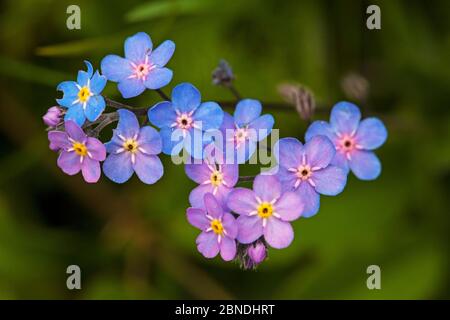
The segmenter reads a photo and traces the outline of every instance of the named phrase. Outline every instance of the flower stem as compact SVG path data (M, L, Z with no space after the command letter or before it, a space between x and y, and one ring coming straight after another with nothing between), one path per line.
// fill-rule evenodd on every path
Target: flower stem
M156 89L156 91L161 97L162 98L167 101L171 101L170 100L169 96L164 93L161 89Z
M241 96L238 91L233 84L230 83L230 84L226 86L231 92L233 94L237 101L241 100Z
M239 176L238 182L252 182L255 178L255 176Z

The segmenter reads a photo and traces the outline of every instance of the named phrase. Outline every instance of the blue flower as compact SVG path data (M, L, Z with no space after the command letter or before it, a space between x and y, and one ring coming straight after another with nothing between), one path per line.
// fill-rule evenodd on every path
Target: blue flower
M176 86L172 92L172 100L158 103L149 110L148 115L150 122L159 128L163 143L163 153L170 155L178 155L183 148L195 159L202 159L204 156L203 148L212 140L205 138L204 132L210 132L219 128L223 120L223 112L220 106L214 102L205 102L201 103L201 96L199 91L190 83L183 83Z
M282 184L283 190L290 191L295 191L300 197L304 205L303 217L311 217L317 213L320 205L320 194L334 196L342 192L347 182L347 174L344 169L330 164L335 155L336 151L331 141L326 136L315 136L303 145L301 142L294 138L284 138L279 140L274 147L274 152L278 162L278 170L276 174L279 178Z
M108 55L102 59L101 66L102 73L111 81L118 82L118 88L124 98L131 98L140 95L146 88L151 89L158 89L167 85L172 80L173 72L169 69L164 67L173 55L175 48L175 44L169 40L164 41L159 47L152 51L153 44L149 35L143 32L140 32L126 39L124 46L125 58L115 55Z
M367 118L361 121L361 114L359 108L354 104L347 102L339 102L333 107L330 117L330 123L323 121L316 121L311 124L306 133L305 137L306 141L317 135L325 135L333 142L337 151L332 163L343 168L348 172L350 169L360 180L374 180L381 174L381 162L372 150L376 149L382 145L387 139L387 131L382 121L375 117Z
M68 109L65 115L65 121L72 120L78 124L81 127L85 121L86 117L90 122L97 120L104 110L105 108L105 99L100 95L106 84L106 77L101 75L97 71L93 74L93 68L90 62L86 61L87 71L79 71L78 74L77 81L66 81L62 82L57 86L57 90L63 91L63 99L56 99L59 105Z
M134 113L128 110L118 109L119 118L119 122L117 127L114 131L111 141L106 144L106 150L109 154L103 165L103 171L108 178L117 183L123 183L130 179L135 171L140 180L147 184L152 184L159 180L163 174L163 167L161 162L157 155L161 152L162 141L159 134L154 128L147 126L140 128L138 120Z
M257 147L257 143L265 138L270 134L274 124L274 120L273 116L269 114L265 114L261 116L262 106L259 101L251 99L245 99L238 102L233 117L227 113L224 114L224 119L221 128L224 139L222 148L224 148L227 163L236 163L241 164L246 162L254 153Z

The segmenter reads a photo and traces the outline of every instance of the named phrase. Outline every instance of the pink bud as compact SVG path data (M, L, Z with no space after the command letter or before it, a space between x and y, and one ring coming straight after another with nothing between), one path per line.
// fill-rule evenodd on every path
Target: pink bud
M49 108L46 113L42 118L45 124L51 127L56 127L61 121L61 120L63 113L60 107L56 106L52 106L54 107Z
M252 261L254 265L255 265L259 264L265 260L267 254L266 253L266 249L265 245L261 242L257 242L254 244L250 245L247 249L247 253L249 257Z

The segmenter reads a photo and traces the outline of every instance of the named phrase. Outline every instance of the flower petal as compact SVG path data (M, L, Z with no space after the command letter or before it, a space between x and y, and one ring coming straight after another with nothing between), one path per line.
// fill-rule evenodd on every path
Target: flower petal
M367 118L361 122L356 133L356 143L364 149L373 150L381 146L386 141L387 137L387 131L382 121L377 118Z
M297 168L301 164L303 152L303 145L298 139L294 138L282 138L275 144L274 149L275 156L279 165L288 169L291 168Z
M152 43L151 39L148 34L143 32L139 32L134 35L127 38L124 45L125 57L129 60L133 61L135 63L140 63L144 62L146 56L151 52L152 48Z
M192 190L189 195L189 202L192 207L202 208L205 209L204 200L204 198L205 194L214 192L213 191L213 187L210 183L206 185L199 185Z
M263 202L270 202L275 199L278 199L281 195L281 184L278 178L274 175L265 175L259 174L254 180L253 184L253 188L255 195L259 197Z
M268 114L264 114L251 122L247 127L256 130L256 133L257 141L260 141L267 137L270 134L274 124L274 119L272 115Z
M262 220L257 216L248 216L242 215L237 218L236 222L238 226L238 234L237 239L240 243L244 244L248 244L253 242L263 235L263 231Z
M117 133L122 135L125 139L132 138L138 135L140 131L140 128L138 120L135 114L132 112L128 110L124 109L120 109L117 111L119 115L119 119L117 127Z
M335 166L329 166L325 168L314 172L311 178L315 184L315 189L318 193L330 196L334 196L342 192L346 184L347 180L347 172L343 169L339 167Z
M223 260L225 261L229 261L233 260L236 255L237 248L235 240L225 236L224 238L223 236L220 245L220 254Z
M223 175L224 180L228 187L235 187L233 186L237 183L239 176L239 166L236 164L229 164L225 165L222 165L221 168Z
M98 119L98 118L103 112L105 108L105 101L102 95L97 95L89 98L85 111L85 115L88 120L92 122Z
M97 95L100 94L106 85L107 79L105 76L101 75L100 75L98 71L96 71L92 78L90 82L90 86L91 92Z
M354 150L351 154L351 159L349 162L350 167L352 171L356 177L362 180L374 180L380 175L381 171L381 163L377 156L372 151L366 151Z
M223 210L222 206L212 193L206 193L204 197L204 202L206 210L207 210L208 214L215 218L221 218L223 215Z
M298 179L295 173L288 171L285 167L279 166L273 169L276 175L279 179L282 185L282 192L295 190L294 189L295 184Z
M195 208L189 207L191 208L188 208L186 213L187 219L191 225L203 231L206 231L210 224L208 219L206 217L206 213L203 209L199 208Z
M238 227L236 221L236 220L233 215L227 212L225 212L223 216L222 221L223 226L226 231L227 235L227 237L234 239L237 237L238 231Z
M172 91L172 102L175 109L184 112L189 112L195 109L200 105L201 99L201 95L199 91L192 84L188 83L181 83L176 86Z
M110 154L106 159L103 164L103 172L108 178L114 182L119 183L123 183L129 180L133 174L133 169L129 152L123 152L119 154Z
M336 150L334 145L327 137L319 135L311 138L304 146L304 151L308 164L313 168L315 167L324 168L328 166L335 156Z
M200 104L200 105L195 111L193 115L194 123L200 127L204 131L211 129L218 129L222 123L223 119L223 112L221 108L217 103L213 102L205 102Z
M80 170L81 168L80 157L76 153L72 151L73 152L62 151L59 156L57 162L58 167L62 169L63 172L69 175L73 175L77 174Z
M140 129L139 135L137 141L139 148L144 150L146 154L155 155L161 153L162 147L162 141L159 133L153 128L149 126L145 126Z
M171 102L167 101L163 101L158 103L151 108L148 112L148 117L151 123L158 128L169 127L176 121L177 116L175 111Z
M79 72L78 70L77 81L78 85L82 87L86 86L87 85L90 78L90 76L88 72L80 70Z
M348 160L345 153L341 152L336 152L336 153L331 163L329 164L332 165L337 166L341 168L348 174L349 168Z
M243 215L247 215L256 210L258 204L255 197L255 193L252 190L244 188L236 188L228 195L227 205L232 211L238 214Z
M136 152L135 157L135 163L133 164L133 168L140 180L144 183L149 184L153 184L159 180L163 176L164 170L161 160L157 156L153 155L147 155L140 152Z
M84 124L85 120L85 116L83 108L81 104L77 102L77 104L71 106L67 111L65 115L64 120L67 121L71 120L75 122L78 126L82 126Z
M49 147L51 150L56 151L60 149L67 149L71 147L71 145L68 139L68 136L66 132L58 131L49 131L48 134L49 143Z
M84 179L87 183L96 183L100 178L101 172L100 165L99 161L92 159L88 157L85 157L82 164L81 165L82 174Z
M307 218L313 216L318 212L320 205L320 196L311 185L307 182L302 182L296 190L296 192L300 197L304 205L304 211L302 216Z
M303 201L297 193L293 192L285 192L278 200L275 204L275 208L274 209L276 213L280 215L281 219L284 221L291 221L295 220L300 217L303 211L304 207Z
M257 100L251 99L244 99L239 101L237 105L234 113L234 117L236 124L240 127L247 125L251 122L259 117L261 113L262 107L261 103Z
M210 168L206 163L201 163L203 164L186 164L185 167L185 172L188 177L192 180L199 184L201 184L205 182L205 181L209 181L211 176L212 172Z
M86 146L92 158L93 159L99 161L104 161L106 157L106 149L102 142L97 139L92 137L88 137L86 142Z
M166 127L163 127L160 131L162 142L163 147L162 148L162 152L168 155L178 155L183 148L184 146L184 138L181 132L181 130L174 130L170 128Z
M145 81L144 82L145 87L149 89L155 90L163 87L167 85L172 79L173 75L173 71L167 68L161 68L157 67L159 68L152 69L149 73Z
M129 77L133 72L132 67L129 60L127 60L119 56L115 55L108 55L101 60L101 66L102 74L110 81L119 82Z
M214 258L219 252L219 244L217 240L217 237L214 232L210 231L211 232L203 232L197 237L196 241L198 250L204 257L209 258Z
M361 114L359 109L356 105L349 102L342 101L336 104L332 109L330 117L330 123L335 132L340 134L344 134L353 135L356 131L358 127L361 118Z
M118 85L118 89L121 93L124 99L125 98L130 98L135 97L141 94L145 89L145 87L143 81L139 79L135 78L124 78L126 79L121 79Z
M62 91L65 97L76 97L79 91L78 87L76 82L72 81L65 81L58 84L57 89L58 91Z
M74 121L68 120L69 121L65 121L65 129L69 137L78 142L85 142L87 138L87 136L80 127Z
M333 129L329 123L325 121L314 121L308 128L305 134L305 141L309 141L312 137L319 135L325 136L331 140L333 143L337 137Z
M165 66L172 56L175 50L175 44L174 42L170 40L166 40L155 49L150 55L149 60L151 63L161 67Z
M291 224L288 222L282 221L273 217L268 219L266 227L264 229L264 237L268 244L273 248L280 249L288 247L292 242L294 238L294 233Z
M191 156L195 159L203 159L204 155L204 146L209 142L204 139L204 137L203 132L199 130L195 129L191 129L187 134L184 140L184 147L187 152Z

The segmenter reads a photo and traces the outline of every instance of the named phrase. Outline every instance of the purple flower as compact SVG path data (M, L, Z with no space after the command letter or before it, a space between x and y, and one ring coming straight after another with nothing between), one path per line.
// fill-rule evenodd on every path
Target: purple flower
M262 105L258 100L248 99L243 99L237 103L233 118L229 113L224 113L224 118L221 129L224 140L222 148L225 148L227 163L236 163L241 164L246 162L254 153L257 147L257 143L265 138L270 134L274 124L274 119L272 115L268 114L261 115L262 109Z
M204 205L205 209L197 208L187 208L187 219L191 225L203 231L196 239L197 247L200 253L207 258L213 258L220 252L221 257L226 261L233 260L236 254L236 244L235 240L238 230L235 219L232 214L225 212L220 204L212 194L209 193L204 196Z
M204 147L210 140L205 139L204 132L210 132L219 128L223 120L223 112L220 106L214 102L201 102L201 94L191 83L181 83L172 90L172 100L161 102L152 107L148 112L148 116L151 123L161 129L160 132L163 142L163 153L170 155L177 155L181 152L183 148L195 159L203 159L204 155Z
M330 164L336 152L334 147L330 140L324 136L315 136L304 145L295 138L284 138L279 140L275 145L274 150L278 163L278 170L277 175L280 179L283 185L283 190L294 190L301 198L305 205L305 210L302 216L307 217L315 215L318 211L320 204L320 194L332 196L336 195L343 191L347 180L347 173L341 168Z
M242 188L236 188L229 194L227 202L228 207L234 212L240 215L237 221L239 229L237 240L245 245L253 242L263 236L268 244L272 247L280 249L289 246L293 240L294 236L293 230L289 222L299 218L302 213L304 205L301 198L295 193L290 191L282 192L282 186L278 178L272 175L258 175L255 179L253 185L253 190Z
M46 114L42 117L43 121L47 126L51 127L55 127L60 123L62 119L63 113L61 108L57 106L53 106L47 110Z
M263 262L266 258L267 254L267 250L265 246L261 241L254 242L256 243L250 244L247 248L247 253L249 260L250 258L249 264L252 265L247 267L254 267L259 264Z
M185 172L189 178L200 185L192 190L189 196L190 204L194 207L203 207L204 202L203 199L206 193L212 193L222 205L225 205L226 198L238 180L238 164L219 164L216 157L208 157L200 164L185 164Z
M126 39L124 47L125 54L125 58L115 55L109 55L104 58L101 63L101 69L103 74L111 81L118 82L118 88L124 98L131 98L139 95L146 89L158 89L165 86L171 81L173 73L170 69L164 67L173 55L175 48L175 44L169 40L164 41L159 47L152 51L153 44L149 35L143 32L140 32Z
M114 131L111 141L106 144L106 149L109 154L103 165L103 171L108 178L117 183L123 183L130 179L135 171L140 180L147 184L152 184L159 180L163 174L163 167L161 161L157 156L161 151L161 139L159 134L154 128L147 126L140 128L137 117L131 111L124 109L118 110L119 118L118 126Z
M88 137L83 131L75 122L69 120L65 122L65 132L59 131L50 131L48 134L48 138L50 142L50 149L56 151L60 151L57 163L64 173L71 175L76 175L81 169L84 180L89 183L94 183L99 180L101 172L99 162L105 160L106 154L105 146L96 138Z
M387 131L383 123L377 118L371 117L360 121L361 115L359 108L354 104L347 102L339 102L333 107L330 117L330 123L323 121L316 121L311 124L306 133L305 137L306 141L317 135L325 135L333 142L337 151L332 163L344 169L348 172L349 168L360 180L374 180L381 174L381 162L372 150L379 148L387 140Z

